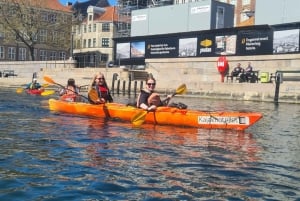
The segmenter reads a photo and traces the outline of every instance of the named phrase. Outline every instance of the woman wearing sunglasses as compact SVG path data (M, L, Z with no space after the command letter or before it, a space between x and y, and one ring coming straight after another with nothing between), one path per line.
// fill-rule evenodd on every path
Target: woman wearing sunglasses
M141 91L137 99L137 107L145 110L152 111L156 110L157 107L167 105L171 97L169 94L167 98L165 101L161 101L160 97L158 93L155 93L156 80L155 79L153 76L149 76L146 80L146 87L143 89Z
M97 73L94 77L92 81L91 85L89 89L88 96L89 102L95 104L99 104L109 102L113 102L113 99L111 95L104 76L102 73Z

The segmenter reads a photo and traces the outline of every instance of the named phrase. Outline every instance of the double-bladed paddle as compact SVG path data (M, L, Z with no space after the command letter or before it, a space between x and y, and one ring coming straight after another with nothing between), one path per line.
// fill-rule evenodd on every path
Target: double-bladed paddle
M42 96L46 96L51 95L55 93L55 90L46 90L41 93Z
M23 93L24 89L25 88L17 88L16 91L16 93L20 93L18 94ZM40 87L45 88L49 86L50 85L46 83L44 84ZM49 95L50 95L50 94L49 93Z
M131 119L131 123L135 126L139 126L143 124L145 120L146 114L147 116L148 111L144 110L140 112L139 112L132 117ZM181 84L171 96L172 97L173 97L178 94L182 94L186 93L187 89L185 84ZM168 100L170 98L166 98L164 101Z
M66 87L60 84L55 82L52 78L48 76L45 76L43 77L45 81L52 84L57 85L65 89L67 88ZM75 93L75 94L84 98L88 100L89 100L89 98L80 94L79 94L76 92L70 89L67 89L68 90Z

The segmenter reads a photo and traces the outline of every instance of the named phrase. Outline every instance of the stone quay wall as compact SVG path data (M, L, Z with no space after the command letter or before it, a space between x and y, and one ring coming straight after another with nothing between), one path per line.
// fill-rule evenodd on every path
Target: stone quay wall
M165 94L172 93L180 84L185 83L188 89L186 96L192 96L205 98L260 101L274 102L276 84L274 80L268 83L249 83L227 82L226 78L221 83L221 77L217 69L217 57L207 57L205 58L187 58L165 59L147 59L145 71L152 74L156 78L157 82L156 88L160 93ZM68 78L74 78L77 84L81 86L90 84L92 78L96 72L103 72L110 87L116 77L116 81L121 81L121 85L126 84L125 90L128 89L130 70L118 67L110 68L75 68L75 60L67 60L61 61L32 62L28 61L24 62L0 62L0 71L7 70L14 70L16 77L0 78L0 86L19 87L31 81L33 71L37 73L39 82L44 83L43 78L44 75L50 76L54 81L65 86ZM300 71L300 54L288 54L284 55L242 56L233 56L227 57L229 64L229 73L235 67L237 63L241 63L244 69L250 61L253 67L261 74L262 72L272 74L279 70ZM300 103L300 86L299 81L284 81L280 86L278 102ZM300 78L300 74L293 75ZM131 83L131 87L135 86Z

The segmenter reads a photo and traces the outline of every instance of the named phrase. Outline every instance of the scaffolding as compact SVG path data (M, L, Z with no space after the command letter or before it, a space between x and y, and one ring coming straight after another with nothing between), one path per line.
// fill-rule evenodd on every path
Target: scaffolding
M147 8L164 6L173 4L173 0L118 0L117 5L118 20L117 27L117 36L115 36L119 38L122 37L130 37L131 33L131 12L134 10L143 9Z

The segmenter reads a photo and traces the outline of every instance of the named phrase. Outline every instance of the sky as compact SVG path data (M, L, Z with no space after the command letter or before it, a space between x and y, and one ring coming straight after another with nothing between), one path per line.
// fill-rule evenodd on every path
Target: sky
M69 2L70 2L74 4L76 1L80 2L84 2L89 0L59 0L59 1L62 5L66 5L68 1ZM116 0L108 0L109 2L112 6L115 5L116 5Z

